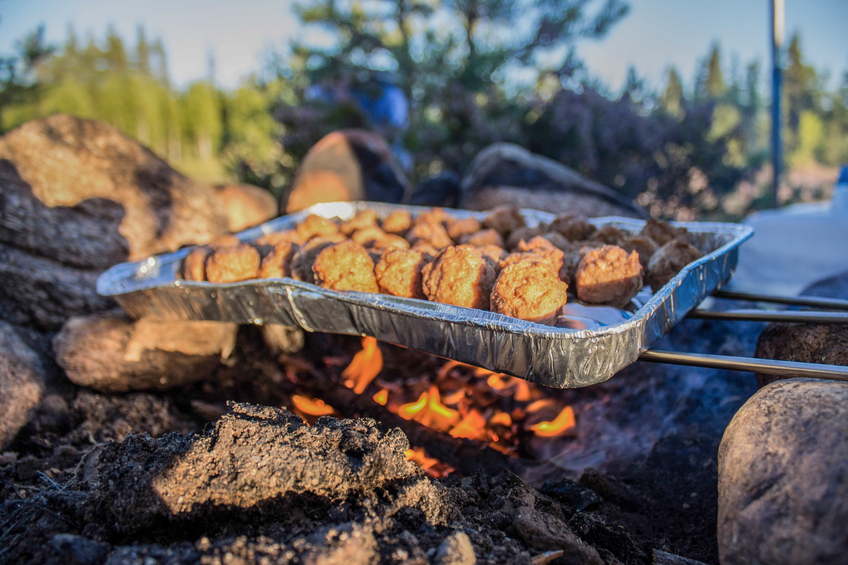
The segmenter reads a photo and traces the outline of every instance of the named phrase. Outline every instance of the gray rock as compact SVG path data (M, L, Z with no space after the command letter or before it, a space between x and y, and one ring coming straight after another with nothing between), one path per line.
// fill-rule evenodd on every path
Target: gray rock
M771 323L760 334L755 353L756 357L770 359L839 365L848 365L848 326L836 324L830 325ZM811 296L829 298L848 299L848 272L816 282L801 292L801 296ZM785 377L769 374L756 374L757 380L760 387Z
M0 318L19 325L33 325L45 330L58 330L66 319L115 307L114 300L97 295L96 282L100 269L85 269L69 266L55 260L35 255L0 243L0 278L3 282L4 292L0 292Z
M441 543L436 552L433 563L437 565L474 565L477 561L471 541L467 534L463 532L455 532L450 535Z
M328 134L311 147L301 163L283 202L283 212L292 213L322 202L366 200L396 203L401 202L409 191L409 183L385 140L374 132L356 129L348 129Z
M227 231L227 218L214 188L188 180L142 146L108 125L64 115L57 115L28 123L0 137L0 277L7 291L0 296L0 319L53 331L59 328L66 319L114 307L114 301L97 296L94 283L101 272L117 262L140 259L157 253L175 250L186 244L207 242Z
M26 123L0 138L0 157L13 163L18 175L31 187L32 195L46 208L73 207L93 198L107 199L120 205L124 212L119 231L129 245L129 258L134 261L156 253L175 250L186 244L206 243L227 230L227 219L214 188L193 182L179 173L138 143L111 126L95 121L58 114L47 118ZM71 239L76 234L65 234Z
M214 322L141 320L133 321L120 312L110 311L89 316L70 319L53 340L57 363L65 370L69 379L76 384L111 393L146 390L165 390L208 378L221 359L229 356L235 344L237 325Z
M648 216L639 206L611 189L590 180L569 168L553 160L534 154L519 146L507 143L497 143L486 148L477 155L470 165L461 184L461 206L473 210L487 210L499 205L509 204L555 213L572 212L591 217L610 215L620 215L640 218Z
M771 564L844 563L848 548L848 455L848 388L845 384L806 379L776 381L762 389L743 406L728 426L719 449L718 468L718 543L721 562L727 564Z
M291 327L278 324L266 324L261 327L261 332L265 341L271 348L274 354L284 353L289 354L302 350L304 344L304 337L303 330L297 327Z
M0 320L0 448L7 446L21 428L27 423L30 411L36 407L42 398L44 387L43 369L38 357L19 337L13 326Z
M838 365L848 365L848 325L841 325L773 323L766 327L760 335L755 353L758 358ZM760 388L784 377L769 374L756 374Z
M228 230L235 233L269 220L277 216L279 211L279 206L273 195L267 190L256 186L245 184L229 185L215 187L217 194L227 218Z

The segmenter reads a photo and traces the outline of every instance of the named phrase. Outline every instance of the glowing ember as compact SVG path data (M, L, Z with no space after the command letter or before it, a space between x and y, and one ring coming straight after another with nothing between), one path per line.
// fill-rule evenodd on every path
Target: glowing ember
M388 400L388 390L384 388L377 393L373 396L373 400L380 405L385 406Z
M503 412L499 412L492 416L489 421L489 425L499 425L507 427L511 426L513 422L510 414Z
M404 419L411 419L420 423L425 426L443 431L447 431L460 421L460 415L457 411L444 406L441 402L438 387L432 384L429 391L421 394L416 402L399 406L397 413Z
M342 374L345 386L354 390L357 394L361 394L373 380L382 369L383 365L383 358L382 353L378 346L376 338L371 337L362 337L362 350L356 353L351 362L344 370Z
M552 399L542 399L527 405L526 409L527 413L534 413L539 411L545 408L551 407L556 405L556 402Z
M526 402L532 399L532 394L528 383L524 380L497 373L491 373L487 379L487 384L493 389L501 393L510 395L516 400L520 402Z
M553 421L549 421L541 422L530 427L530 430L540 437L557 437L565 434L569 429L573 428L576 424L574 413L571 406L566 406Z
M476 440L487 440L486 427L486 420L477 410L472 410L450 431L450 435L454 437L471 439Z
M455 469L441 462L437 459L433 458L427 456L423 449L415 447L405 452L406 459L419 465L425 472L429 476L433 478L443 478L452 473Z
M335 413L334 409L323 401L319 399L313 399L299 395L292 395L292 402L295 408L304 414L315 416L320 416L331 415Z

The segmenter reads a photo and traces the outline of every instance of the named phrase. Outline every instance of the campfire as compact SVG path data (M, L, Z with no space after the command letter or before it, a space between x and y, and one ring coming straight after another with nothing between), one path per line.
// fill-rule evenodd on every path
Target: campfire
M322 376L321 380L329 380L350 390L358 397L356 406L371 405L367 414L377 418L381 411L398 416L405 431L412 421L427 429L434 438L468 440L480 450L489 448L511 458L533 457L533 441L537 438L564 438L564 442L574 435L577 423L574 408L566 401L564 392L538 386L524 380L454 361L432 360L440 365L417 374L384 370L383 354L377 340L371 337L361 339L362 347L336 376ZM321 416L352 417L362 415L358 409L332 398L322 398L320 390L291 395L293 411L312 424ZM414 445L406 454L408 459L418 464L432 477L443 478L456 470L451 461L442 461L428 452L426 445ZM338 368L344 362L341 358L325 357L322 362L329 368ZM283 355L281 359L284 366L293 364L293 360Z

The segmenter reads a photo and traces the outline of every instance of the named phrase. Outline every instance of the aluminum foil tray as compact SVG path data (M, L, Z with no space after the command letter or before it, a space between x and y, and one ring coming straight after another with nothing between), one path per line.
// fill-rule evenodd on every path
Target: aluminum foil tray
M130 316L182 320L207 320L248 324L280 324L300 327L307 331L369 336L384 341L516 376L541 385L560 388L582 387L605 381L635 360L705 298L729 280L736 265L739 245L753 234L751 227L721 223L678 223L690 231L690 242L707 254L687 266L654 295L647 288L624 311L569 303L566 308L566 327L544 326L495 313L381 294L333 291L288 278L254 280L237 283L219 284L178 280L176 274L189 248L137 262L119 264L103 273L96 284L99 294L113 297ZM252 241L263 234L291 228L312 212L327 217L350 218L358 209L373 208L381 218L396 209L406 209L414 215L426 209L418 207L358 202L320 204L301 212L276 219L237 235L243 241ZM645 222L628 218L608 217L590 220L597 226L610 224L627 231L638 232ZM529 225L552 221L555 215L531 210L521 210ZM454 217L485 217L485 213L462 210L448 210Z

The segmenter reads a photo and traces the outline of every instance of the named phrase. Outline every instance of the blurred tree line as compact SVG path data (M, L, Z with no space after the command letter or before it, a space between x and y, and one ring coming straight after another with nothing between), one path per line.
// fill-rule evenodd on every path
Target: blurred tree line
M669 69L664 89L651 90L633 69L622 92L612 92L594 78L574 54L577 42L602 39L628 11L622 0L377 0L366 3L314 0L300 7L298 16L318 41L293 43L290 54L273 56L264 69L233 92L216 88L212 76L178 90L169 83L165 50L160 40L149 40L141 27L131 48L111 29L100 43L90 36L83 45L72 30L62 48L45 47L41 33L33 34L20 43L18 56L0 59L0 126L5 130L30 119L59 111L103 120L122 129L177 166L188 159L219 160L232 177L271 189L278 195L309 148L330 130L349 127L373 128L388 139L415 181L449 169L461 175L476 153L493 142L509 141L561 162L637 200L654 215L680 218L737 217L768 201L761 172L768 170L768 102L760 91L762 70L756 61L741 69L735 59L726 71L718 44L711 47L692 86L687 88L676 69ZM831 78L805 63L797 34L787 50L784 87L786 162L792 168L848 163L848 72L839 78L835 90L828 87ZM391 90L402 93L402 117L373 111Z

